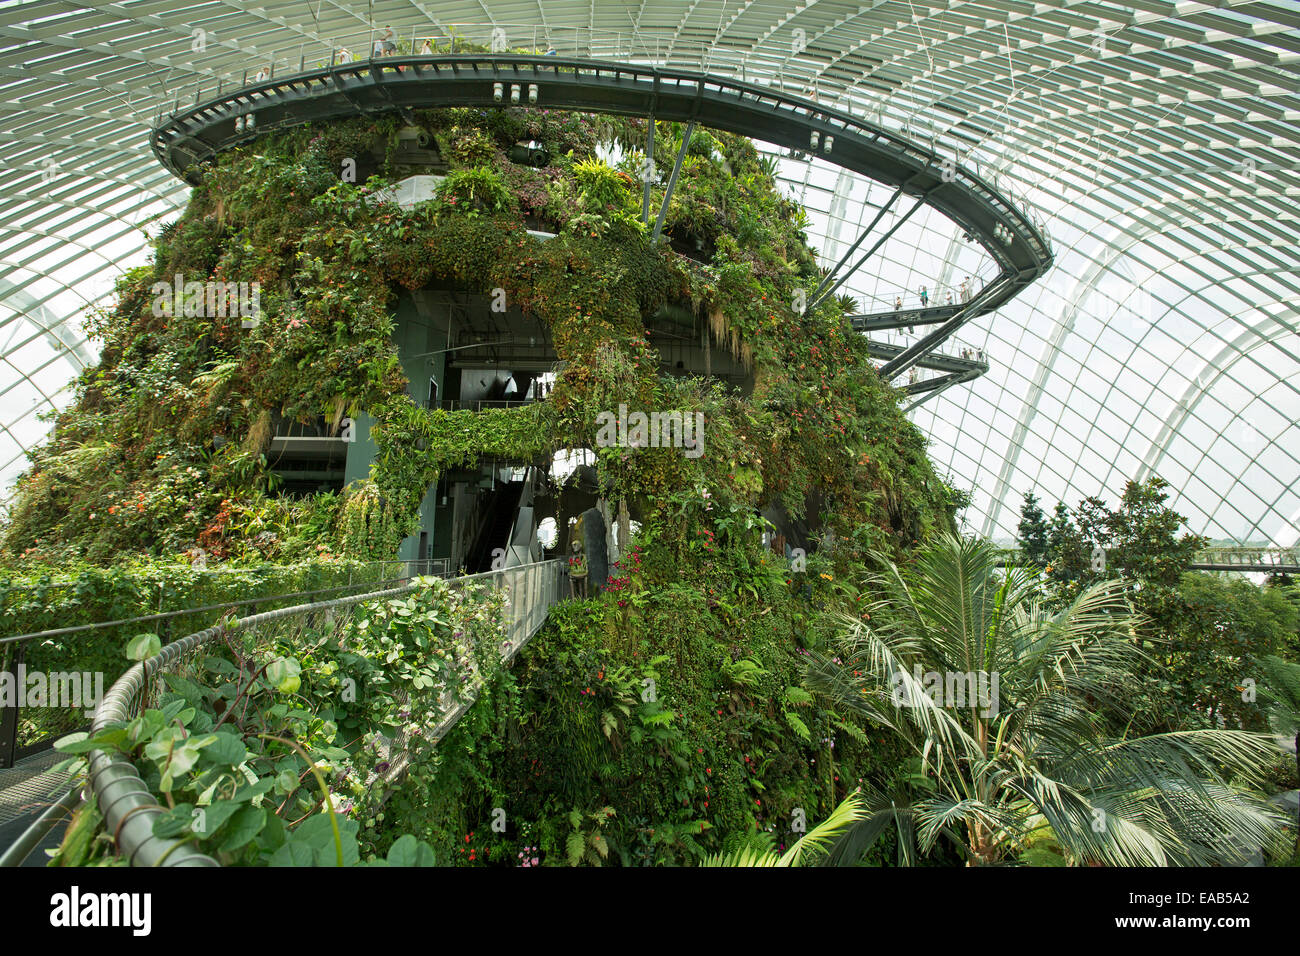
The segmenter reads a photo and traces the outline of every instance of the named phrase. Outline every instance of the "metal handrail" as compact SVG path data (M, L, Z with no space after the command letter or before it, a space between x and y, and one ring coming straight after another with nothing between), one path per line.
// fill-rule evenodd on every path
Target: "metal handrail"
M227 610L272 601L306 597L359 588L369 588L399 581L411 576L410 574L384 581L364 581L315 590L271 595L240 600L114 620L81 624L0 638L0 645L41 640L92 630L168 620L176 617L208 612ZM413 563L405 561L388 562L399 565Z
M1192 556L1188 565L1194 569L1212 565L1231 565L1247 571L1253 570L1266 571L1276 567L1300 566L1300 547L1212 546L1197 551ZM1021 549L1014 547L999 548L1000 559L1011 561L1021 560Z
M541 400L535 399L511 400L506 399L498 400L476 400L444 399L439 402L438 410L449 411L479 411L516 408L536 404Z
M51 581L46 584L24 584L18 587L7 587L4 592L9 595L33 592L40 590L46 593L61 592L76 588L79 582L75 576L67 580ZM339 570L346 570L350 573L374 567L384 567L409 563L400 559L389 559L385 560L359 561L342 566ZM209 568L198 566L198 570L213 574L238 574L257 570L265 565L240 566L234 565ZM313 566L322 570L330 570L330 562L321 562L314 565L310 560L297 565L305 568ZM7 577L0 580L12 580Z
M154 819L164 812L131 761L124 755L96 750L89 753L89 787L103 815L106 830L115 834L119 852L134 866L217 866L217 862L185 841L169 840L153 836ZM112 723L129 721L142 705L150 680L213 640L282 618L371 601L390 599L422 586L418 579L396 588L278 609L210 627L167 645L155 656L132 667L110 689L96 711L90 731L93 735ZM549 608L559 598L564 562L555 560L454 578L447 582L453 588L469 582L489 579L503 587L515 587L504 579L513 574L523 576L524 601L512 601L511 633L502 650L503 660L508 662L541 625ZM438 725L443 734L467 710L470 702L464 702ZM384 780L396 779L390 774Z
M830 102L892 124L910 140L918 118L914 112L902 114L885 101L870 102L865 93L855 94L851 86L839 86L793 59L775 75L754 73L748 69L748 52L718 46L710 39L647 37L634 27L631 31L586 27L492 21L488 23L429 23L403 27L392 34L398 53L375 56L376 41L384 38L386 27L341 34L322 40L306 41L254 58L252 71L268 66L268 78L310 72L309 62L318 69L355 64L365 67L377 60L406 60L420 57L421 40L431 39L430 57L456 53L455 43L472 44L507 56L521 48L555 56L606 57L631 66L667 68L698 63L702 72L801 94L816 103ZM182 103L200 103L205 89L219 97L226 89L247 86L253 73L246 69L241 76L229 71L175 93L172 114L179 112ZM997 188L1014 199L1044 238L1048 234L1041 219L1034 221L1033 206L1019 190L1000 182ZM954 140L944 144L955 161L961 153L962 143ZM931 121L928 126L932 152L942 148ZM163 112L161 106L154 126L160 125Z
M814 117L828 125L889 144L895 150L926 165L937 166L948 158L902 135L872 123L869 119L780 90L733 77L678 69L653 63L641 65L626 60L616 61L586 58L503 53L497 54L450 54L396 55L377 58L384 63L377 67L373 58L301 71L278 79L272 76L241 89L253 104L257 98L284 87L305 88L339 75L368 73L375 69L396 71L435 62L489 74L503 63L530 68L535 75L544 72L598 73L604 71L628 75L653 74L656 83L664 85L697 84L747 100L782 105L804 117ZM1011 189L990 184L972 168L954 165L954 181L961 179L970 191L998 209L1002 218L1018 220L1022 237L1045 258L1051 256L1050 245L1021 208L1026 203ZM220 91L206 102L196 93L194 106L186 111L204 113L224 108L222 95ZM160 112L154 126L154 148L159 149L159 137L181 110L179 97L165 124Z
M81 802L85 794L81 786L73 786L57 801L45 810L39 818L20 835L18 839L0 854L0 869L20 866L45 837L67 816L71 815L75 806Z

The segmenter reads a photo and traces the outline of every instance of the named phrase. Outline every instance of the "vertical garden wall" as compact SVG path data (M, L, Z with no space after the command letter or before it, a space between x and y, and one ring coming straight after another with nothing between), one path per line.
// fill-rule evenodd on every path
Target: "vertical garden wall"
M653 244L640 215L645 125L538 109L428 111L407 119L356 120L267 137L221 157L194 191L187 211L158 235L153 263L122 276L115 305L91 321L103 353L22 480L3 535L4 561L19 576L74 561L273 560L392 557L420 526L419 509L441 479L489 460L547 466L558 452L591 449L595 496L639 523L637 535L586 599L564 603L513 670L503 674L430 765L401 785L384 817L357 820L361 851L384 855L397 834L415 834L445 860L511 859L526 845L549 862L686 863L761 830L783 844L797 835L795 820L823 818L863 779L906 773L900 756L847 713L816 703L800 677L807 654L828 647L837 613L863 618L868 597L852 584L869 548L901 555L932 532L950 530L960 496L931 470L920 434L907 422L843 316L854 304L834 301L806 314L793 306L819 277L802 216L748 140L702 130L693 133L666 219L667 242ZM481 411L428 406L401 322L410 294L432 292L501 302L554 350L554 381L542 401ZM348 448L346 487L288 492L271 451L277 437L313 425L326 440L361 421L365 440ZM703 417L702 447L645 447L601 440L600 421L621 407ZM258 283L261 313L251 323L154 287L177 276L200 283ZM432 144L441 178L428 201L399 205L388 187L422 171L403 150L414 134ZM677 367L658 350L665 315L687 330L713 376ZM661 199L681 130L661 123L651 208ZM546 154L543 166L517 162L520 142ZM769 546L775 531L800 548L792 557ZM502 832L485 825L500 809L511 823Z

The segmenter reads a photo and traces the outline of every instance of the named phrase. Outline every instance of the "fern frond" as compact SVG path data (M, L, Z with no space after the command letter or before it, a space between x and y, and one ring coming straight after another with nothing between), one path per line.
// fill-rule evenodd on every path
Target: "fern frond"
M837 719L832 719L832 724L837 728L843 731L857 743L863 746L868 746L870 741L869 737L861 728L851 723Z
M575 831L568 835L566 842L566 853L569 866L576 867L581 863L586 851L586 841L584 836L581 832Z
M787 723L804 742L811 742L811 735L808 727L800 718L790 711L784 711L783 715Z
M803 865L825 854L831 845L851 827L868 816L861 795L855 792L842 801L827 819L803 836L783 854L779 855L772 849L770 834L765 841L747 838L743 845L706 857L700 865L715 867L786 867Z

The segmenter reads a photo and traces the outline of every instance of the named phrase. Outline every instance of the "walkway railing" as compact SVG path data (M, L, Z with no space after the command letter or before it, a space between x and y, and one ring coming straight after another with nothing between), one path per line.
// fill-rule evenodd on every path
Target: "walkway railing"
M284 625L301 626L329 614L336 627L347 622L338 617L373 602L389 601L431 584L427 579L416 579L394 588L286 607L218 624L170 643L156 655L131 667L109 690L95 712L91 728L92 735L117 722L127 722L137 717L162 690L162 676L182 669L207 648L234 635L262 634L264 638ZM158 838L153 832L155 818L165 812L142 779L133 762L124 755L97 750L90 753L87 798L96 799L107 832L115 835L119 855L138 866L214 866L218 863L183 840ZM453 589L475 582L506 591L505 639L497 649L504 664L509 662L543 625L551 606L564 595L565 562L554 560L446 580L446 587ZM421 738L424 747L441 739L476 700L483 679L467 660L471 672L463 689L444 688L440 706L446 707L434 730ZM401 737L391 742L390 769L371 783L386 786L396 782L406 767L406 743ZM45 835L36 829L53 825L58 816L46 815L18 842L30 849ZM12 852L4 857L6 866L21 863Z
M1294 574L1300 573L1300 547L1284 548L1244 547L1210 547L1195 554L1191 567L1206 570L1238 570L1260 572L1282 572Z
M414 25L399 25L387 37L387 25L305 40L264 52L247 53L243 69L210 74L192 84L172 86L174 98L158 110L155 127L168 109L174 116L185 104L286 75L374 59L480 52L554 54L562 57L607 59L642 66L693 69L746 82L754 82L831 107L870 117L876 124L887 123L904 138L928 143L932 151L944 153L992 183L998 191L1013 197L1018 208L1044 236L1046 225L1024 190L1009 182L995 167L985 168L966 142L931 115L897 109L897 98L867 93L850 81L828 76L817 58L804 58L795 47L774 74L766 65L753 69L748 46L731 47L713 37L665 36L657 31L620 30L572 25L500 22L453 23L432 21ZM393 52L376 52L388 40ZM223 46L216 37L209 42Z
M447 411L478 411L515 408L530 405L535 403L534 399L518 400L495 399L491 400L472 400L444 399L439 404L439 409Z
M1197 552L1188 566L1194 570L1229 571L1300 574L1300 546L1285 548L1257 546L1235 546L1231 547L1211 547ZM1006 548L999 553L1004 565L1022 562L1021 550L1014 548Z
M131 637L143 631L157 633L165 643L174 634L187 634L234 611L260 609L377 590L401 583L416 575L448 575L446 558L421 561L389 560L341 564L335 572L326 564L304 567L317 578L348 583L287 593L258 593L258 583L246 585L256 597L176 608L183 595L193 595L198 584L178 584L179 592L169 593L163 580L156 594L143 586L140 591L159 611L0 637L0 674L6 674L19 693L0 699L0 769L14 766L17 761L49 747L56 738L87 726L87 716L98 701L90 699L95 686L113 681L125 671L125 661L116 652ZM30 588L6 588L1 602L8 613L21 605L38 603L57 610L80 592L76 580ZM39 674L46 688L46 702L27 706L26 676ZM198 571L213 580L263 570L236 567ZM107 671L85 671L84 662L89 659L120 661L120 667Z

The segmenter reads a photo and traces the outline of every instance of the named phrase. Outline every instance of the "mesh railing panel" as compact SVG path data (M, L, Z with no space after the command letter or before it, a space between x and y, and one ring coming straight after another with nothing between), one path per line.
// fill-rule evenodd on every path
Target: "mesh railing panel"
M181 674L195 680L199 657L218 642L239 635L291 643L305 627L319 628L323 623L337 630L361 604L398 598L424 585L419 580L396 588L305 605L283 608L212 626L167 645L155 656L134 666L109 689L92 722L92 734L114 722L128 721L139 715L163 691L163 674ZM217 865L215 860L183 841L157 838L153 833L154 819L164 812L130 760L119 754L94 751L90 755L90 785L109 832L116 834L119 853L133 865ZM564 575L563 561L549 561L447 580L447 587L454 590L474 581L505 592L505 638L496 650L504 661L509 661L543 624L550 606L560 598ZM438 741L474 703L480 683L477 668L470 664L468 679L462 688L447 688L442 698L447 710L425 743ZM400 735L390 744L393 756L382 783L393 783L404 771L406 742Z
M125 580L108 593L88 588L79 580L18 587L0 586L0 612L6 632L0 639L0 670L17 693L0 699L0 769L51 744L57 738L86 726L105 689L126 672L127 662L120 651L129 639L142 632L154 632L164 641L213 624L240 607L252 610L348 592L372 591L417 574L447 577L449 570L446 558L315 566L291 567L279 586L291 588L289 595L270 588L278 579L255 580L247 570L200 572L193 581L158 582ZM240 585L255 596L236 601L219 601ZM296 583L308 590L293 589Z

